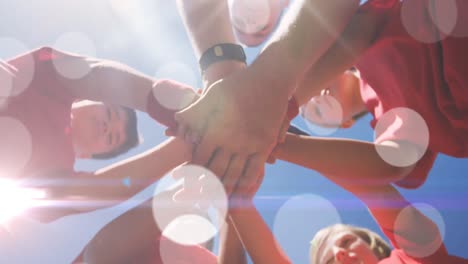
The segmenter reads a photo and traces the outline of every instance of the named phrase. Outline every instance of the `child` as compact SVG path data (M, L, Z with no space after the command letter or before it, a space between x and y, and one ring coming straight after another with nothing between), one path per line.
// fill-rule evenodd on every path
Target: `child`
M415 164L406 166L384 166L379 168L382 184L394 183L407 188L416 188L423 184L438 152L457 157L466 157L467 153L468 114L465 101L464 88L468 83L466 79L468 72L454 54L458 54L458 58L465 57L467 49L461 47L468 42L468 38L447 37L439 43L427 44L419 42L407 33L401 21L401 1L385 1L387 5L379 5L374 1L369 1L353 19L343 34L341 41L331 48L309 71L295 96L300 105L313 95L323 94L332 96L340 103L343 113L343 121L339 123L331 123L323 118L338 109L327 108L324 98L317 97L311 100L308 107L315 108L318 114L313 113L309 116L311 121L320 125L348 127L352 125L354 117L368 110L375 118L371 124L374 128L384 114L398 107L404 107L415 111L425 120L429 130L429 142L426 150L417 129L411 127L414 120L408 119L404 115L400 115L401 124L397 119L387 124L383 131L377 131L375 145L380 147L384 144L398 156L411 158L417 156L422 158ZM378 153L370 148L365 151L364 142L354 144L356 153L360 153L367 157ZM356 65L361 75L356 71L348 71L336 80L330 83L332 76L349 68L358 56ZM459 14L465 14L468 10L467 2L457 1ZM425 4L421 1L413 1L420 6L419 13L413 14L418 17L427 13ZM379 162L363 162L373 166L378 166ZM421 30L433 27L421 25ZM350 170L350 178L355 173ZM367 25L364 29L358 25Z
M343 225L338 225L327 228L319 232L311 243L311 264L348 263L361 263L365 264L380 263L446 263L450 264L468 263L468 261L448 254L436 225L405 200L394 187L387 185L369 187L351 184L346 182L346 172L334 172L330 169L330 174L322 173L327 177L359 197L368 207L371 213L383 231L392 243L395 249L391 251L388 245L372 231L366 229ZM251 200L255 190L250 195L237 197L241 201L240 206L231 207L230 215L246 249L252 258L254 263L291 263L287 257L278 245L268 227L256 210ZM315 139L310 137L298 136L289 134L284 144L277 149L279 158L314 169L317 165L315 150L308 144ZM396 225L397 217L400 224ZM257 230L253 234L251 230Z
M154 80L128 67L115 62L79 56L44 47L23 54L0 65L0 80L6 91L12 93L2 93L1 121L15 126L9 126L3 133L1 159L2 176L20 180L24 186L42 188L46 189L50 197L83 196L93 200L110 201L116 199L126 199L157 179L152 177L157 171L156 163L165 161L164 157L157 156L158 160L153 163L154 155L158 148L95 172L75 172L73 167L76 158L109 158L124 152L139 143L136 125L136 114L130 108L148 112L159 122L164 123L171 118L173 112L191 101L194 97L192 89L178 83L165 80ZM45 208L30 212L32 216L47 221L73 212L77 209L73 208ZM86 74L80 78L72 77L62 74L70 69L75 70L86 69ZM160 104L167 103L172 106L170 101L175 92L180 100L174 109L167 109ZM134 184L128 187L121 184L122 178L131 176ZM190 90L190 98L183 97L186 90ZM98 184L98 180L108 181L108 184ZM101 101L107 104L98 103L92 101ZM180 164L170 164L174 167Z
M198 245L182 245L161 236L160 227L157 226L152 213L152 200L150 200L127 212L104 227L86 247L83 260L87 263L149 263L153 264L160 263L190 263L197 264L220 263L226 264L230 263L237 264L247 263L242 245L237 237L236 231L229 220L226 224L226 233L221 232L223 238L227 239L221 246L221 252L220 260L208 250ZM178 205L174 203L173 196L181 187L171 190L165 191L157 195L153 199L163 200L164 208L160 208L164 213L171 214L171 210L175 209ZM160 249L161 244L164 251L161 255ZM174 218L180 216L175 214ZM176 212L181 211L176 208ZM205 212L200 212L201 216Z

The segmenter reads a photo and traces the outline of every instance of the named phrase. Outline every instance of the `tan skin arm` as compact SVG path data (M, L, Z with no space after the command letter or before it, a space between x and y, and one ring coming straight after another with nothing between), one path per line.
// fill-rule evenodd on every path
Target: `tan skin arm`
M32 56L35 61L35 76L32 82L39 81L58 86L68 90L68 92L77 98L103 102L124 106L146 112L146 107L147 97L153 86L156 80L149 77L123 64L113 61L88 57L57 50L47 47L42 47L21 56ZM75 79L66 77L56 70L55 65L59 65L59 67L84 68L86 73L83 77ZM45 54L51 54L54 56L55 66L53 61L49 59L40 59ZM21 65L17 66L21 71Z
M178 139L170 138L163 143L143 153L116 163L92 173L85 173L72 176L64 175L63 182L67 184L48 188L51 198L55 197L60 198L70 196L80 196L90 200L100 200L104 201L109 200L113 203L118 203L132 196L162 177L172 169L190 159L191 153L191 146ZM130 178L131 185L127 187L121 181L127 177ZM60 178L54 178L54 180L60 180ZM107 204L104 206L109 206L113 204ZM105 184L97 184L101 182Z
M290 264L292 263L282 249L276 240L273 234L253 204L250 199L250 201L245 202L242 208L231 210L230 213L231 218L234 223L240 238L251 258L253 263L264 264L274 263L279 264Z
M380 175L379 166L386 166L379 160L370 161L375 157L367 157L367 155L355 154L359 151L352 151L357 143L359 148L369 151L375 151L371 143L347 141L343 143L349 147L340 146L339 141L323 143L319 139L288 134L285 142L278 151L279 158L320 172L326 177L352 193L362 200L368 207L372 215L380 226L385 229L392 230L398 235L408 240L410 244L400 244L401 248L412 255L427 251L426 245L433 245L434 241L441 241L441 237L437 227L433 222L412 206L408 207L409 203L400 194L396 189L387 183L366 185L361 182L369 180L358 173L350 173L354 170L364 173L366 177L371 177L370 171ZM230 214L247 251L255 263L291 263L275 239L269 228L253 205L250 195L243 200L243 206L231 209ZM406 213L403 217L402 224L395 229L395 222L404 208ZM372 162L378 162L378 167L365 165L372 165ZM330 153L336 152L334 158L330 158Z
M382 18L373 13L365 12L357 12L353 17L341 36L335 43L307 72L301 83L297 88L294 95L299 105L307 103L311 97L319 94L322 89L326 88L326 86L338 76L353 66L356 62L358 58L373 42L378 31L378 24Z
M280 159L313 169L324 175L328 175L329 178L336 182L351 184L374 186L390 184L406 176L412 170L413 166L405 167L394 167L383 160L376 151L374 143L348 139L339 139L292 135L288 133L285 143L278 147L277 155ZM387 153L394 152L399 154L402 150L400 145L396 144L395 145L381 146L386 148Z

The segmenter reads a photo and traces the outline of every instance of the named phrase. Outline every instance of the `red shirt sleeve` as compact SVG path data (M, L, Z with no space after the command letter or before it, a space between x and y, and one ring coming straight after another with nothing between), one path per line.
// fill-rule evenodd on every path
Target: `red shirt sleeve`
M58 80L57 75L59 74L56 69L53 61L57 59L62 59L70 55L53 49L49 47L43 47L20 55L8 61L9 64L18 69L17 78L17 86L27 85L21 82L26 82L28 86L23 93L30 92L53 99L61 103L70 104L77 99L66 89L63 86ZM28 80L30 74L29 71L32 71L32 79ZM29 93L25 96L30 97ZM24 70L24 74L20 72Z
M401 187L408 188L416 188L422 185L425 181L437 156L437 153L428 148L428 137L422 137L420 134L421 129L414 126L416 122L412 122L412 116L407 116L406 111L398 112L391 112L399 115L384 114L380 103L376 98L374 90L363 80L361 80L361 93L365 101L371 101L371 105L375 105L375 107L369 107L374 117L378 117L371 122L371 127L376 128L376 124L378 124L378 128L375 132L375 143L381 143L385 141L403 141L412 143L421 147L421 149L425 149L425 153L419 160L410 174L400 181L395 183Z

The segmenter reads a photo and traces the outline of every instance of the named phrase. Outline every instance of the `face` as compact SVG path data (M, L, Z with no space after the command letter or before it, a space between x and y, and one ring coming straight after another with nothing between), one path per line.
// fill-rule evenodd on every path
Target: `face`
M379 261L377 257L373 252L366 241L350 230L345 230L332 234L328 239L328 245L326 245L321 253L320 264L377 264Z
M90 158L92 155L105 153L113 151L124 143L126 139L126 126L128 121L128 117L125 111L122 107L113 105L106 105L102 103L89 101L81 101L74 104L72 108L72 117L71 126L75 151L80 158Z
M245 45L252 47L259 45L265 41L276 27L281 17L282 11L286 8L289 3L289 0L232 0L231 11L231 18L234 32L238 40Z
M360 113L365 110L365 107L360 96L360 84L359 79L353 72L347 71L329 85L326 89L322 90L320 94L314 97L304 106L303 111L305 117L312 123L325 127L349 127L354 123L353 116Z

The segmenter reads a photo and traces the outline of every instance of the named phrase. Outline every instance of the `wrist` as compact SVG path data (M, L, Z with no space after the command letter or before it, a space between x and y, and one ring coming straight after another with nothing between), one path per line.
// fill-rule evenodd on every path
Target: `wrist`
M224 61L219 61L210 65L206 69L203 73L203 81L204 87L208 87L215 82L235 72L246 69L246 64L242 62L235 60L222 60Z

